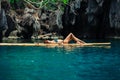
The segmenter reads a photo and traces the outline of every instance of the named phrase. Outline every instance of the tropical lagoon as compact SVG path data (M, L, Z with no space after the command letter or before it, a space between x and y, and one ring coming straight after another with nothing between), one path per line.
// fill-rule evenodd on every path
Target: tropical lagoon
M71 46L65 47L37 47L17 46L0 46L0 80L119 80L120 76L120 48L119 50L120 45L120 41L119 39L115 39L113 40L109 40L111 43L110 47L75 47Z
M120 22L120 0L0 0L0 80L120 80ZM53 43L58 43L57 45L61 44L58 39L64 40L61 46L47 46L44 44L45 42L49 43L51 41L56 41ZM105 46L100 44L99 46L83 46L89 43L94 43L98 44L99 43L105 43L109 42L112 44ZM80 46L73 46L73 44L66 44L69 45L65 47L63 43L68 43L73 40ZM41 43L46 46L35 46ZM82 40L86 38L88 40ZM94 38L96 40L90 40ZM27 45L22 46L26 43Z

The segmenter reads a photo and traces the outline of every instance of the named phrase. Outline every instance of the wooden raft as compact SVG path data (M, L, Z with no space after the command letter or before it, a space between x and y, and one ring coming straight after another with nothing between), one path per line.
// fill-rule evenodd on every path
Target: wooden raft
M111 43L109 42L105 43L86 43L82 45L78 44L53 44L39 43L0 43L0 46L110 46Z

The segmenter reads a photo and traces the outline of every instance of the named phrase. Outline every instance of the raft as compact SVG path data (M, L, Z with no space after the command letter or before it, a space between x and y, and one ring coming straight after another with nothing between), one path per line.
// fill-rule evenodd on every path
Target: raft
M105 43L86 43L82 45L78 44L70 44L72 43L68 44L54 44L40 43L0 43L0 46L83 46L81 47L87 46L92 47L93 46L97 46L95 47L100 46L110 46L111 43L109 42Z

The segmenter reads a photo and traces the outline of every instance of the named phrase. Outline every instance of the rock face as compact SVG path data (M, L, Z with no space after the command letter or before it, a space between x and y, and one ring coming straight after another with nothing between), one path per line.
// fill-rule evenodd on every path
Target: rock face
M120 0L112 0L110 8L109 18L110 20L110 27L114 30L114 34L117 36L120 36Z
M5 1L2 2L0 1L0 42L2 42L3 34L2 31L7 29L8 25L7 25L7 18L5 13L7 12L7 10L9 10L9 6L8 7L5 7L4 3L5 3ZM6 9L8 9L6 10Z
M11 35L16 35L17 37L21 37L25 39L30 39L32 36L37 37L42 34L51 33L56 33L61 34L65 37L70 33L72 32L74 35L80 38L104 38L117 36L120 37L120 0L69 0L69 2L65 7L64 12L59 8L63 5L59 4L55 9L56 10L48 10L44 8L39 9L34 6L35 5L30 4L24 5L22 0L20 0L20 4L15 0L13 5L15 10L14 11L9 8L11 8L9 2L6 0L2 0L1 4L0 5L0 41L2 40L2 36L4 37L8 37ZM3 33L4 31L4 35Z
M63 17L63 35L66 36L65 34L67 34L71 32L75 34L77 37L90 38L105 38L111 36L120 36L120 30L119 32L120 28L120 1L118 0L71 0L69 3L69 5L66 5L66 6Z

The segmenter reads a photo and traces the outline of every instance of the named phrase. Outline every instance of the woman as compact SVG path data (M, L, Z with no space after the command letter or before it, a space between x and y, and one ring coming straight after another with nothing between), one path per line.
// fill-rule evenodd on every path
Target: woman
M44 44L45 43L54 44L57 43L61 44L59 43L63 44L67 44L72 40L73 40L77 43L75 44L81 44L79 45L85 44L85 42L81 40L76 37L71 33L63 40L50 40L52 41L48 40L45 40Z

